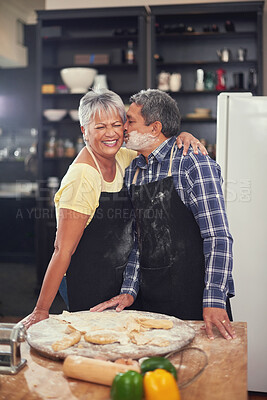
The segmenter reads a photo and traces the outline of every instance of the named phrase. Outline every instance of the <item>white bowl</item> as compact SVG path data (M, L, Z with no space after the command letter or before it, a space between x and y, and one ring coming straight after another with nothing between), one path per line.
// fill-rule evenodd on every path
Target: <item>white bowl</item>
M47 109L43 111L43 115L50 121L59 121L65 117L67 113L67 110L63 109Z
M79 117L78 110L74 109L70 110L69 109L69 114L72 120L77 121L79 120Z
M62 79L65 84L69 88L71 93L86 93L88 89L92 84L97 73L97 70L92 68L86 68L74 67L72 68L65 68L60 71L60 74Z

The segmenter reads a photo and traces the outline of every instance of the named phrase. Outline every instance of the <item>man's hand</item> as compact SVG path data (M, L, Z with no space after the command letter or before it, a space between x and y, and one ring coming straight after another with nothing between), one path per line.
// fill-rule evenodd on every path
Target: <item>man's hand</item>
M186 155L188 151L190 144L192 145L194 153L197 154L199 149L203 155L207 155L208 153L204 145L196 138L191 134L187 132L182 132L177 138L177 145L179 149L183 146L182 145L184 146L183 155Z
M218 329L224 338L228 340L236 338L236 335L234 330L231 325L231 323L228 317L226 310L220 308L216 308L208 307L203 309L203 320L204 318L206 332L209 339L214 339L213 331L212 330L212 326L215 325Z
M133 296L129 294L121 294L119 295L114 297L109 300L99 304L90 309L90 311L97 312L95 311L100 312L108 308L115 308L116 306L116 311L118 312L122 311L125 307L128 307L133 304L134 300Z
M49 312L45 310L41 309L35 308L31 314L26 317L23 320L19 321L22 322L25 328L27 329L32 325L45 319L49 318Z

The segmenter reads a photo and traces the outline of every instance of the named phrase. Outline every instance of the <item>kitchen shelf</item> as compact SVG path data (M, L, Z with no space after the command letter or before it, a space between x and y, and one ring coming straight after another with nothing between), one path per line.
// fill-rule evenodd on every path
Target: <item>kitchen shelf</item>
M138 40L138 35L116 35L108 34L104 33L106 34L100 35L93 34L88 36L84 35L79 35L71 37L67 37L63 36L59 37L52 37L50 38L46 37L42 37L44 45L49 44L59 44L65 43L88 42L93 41L91 42L99 41L103 42L103 41L107 42L122 41L128 42L126 41L134 41Z
M249 90L244 90L246 89L240 90L242 89L236 90L227 89L222 91L212 90L207 90L201 91L191 90L187 90L185 91L181 90L177 92L174 92L168 91L169 94L173 96L174 95L217 95L223 92L249 92Z
M255 60L247 60L243 61L233 60L227 62L217 61L204 61L198 60L200 61L180 62L175 62L169 61L171 62L157 62L156 65L158 67L180 67L201 66L212 66L219 67L223 66L225 67L230 65L231 66L238 66L242 67L245 65L256 64L257 60L253 59Z
M48 93L42 94L42 96L47 97L61 97L66 96L76 98L80 98L86 93L71 93L67 92L69 93ZM115 92L122 96L132 95L132 94L136 93L136 90L132 89L134 90L115 90ZM111 87L110 90L113 90Z
M138 68L138 63L129 64L125 63L119 63L117 64L97 64L69 65L43 65L43 70L53 70L57 71L62 69L65 68L86 68L105 69L115 69L113 70L120 69L134 69Z
M220 39L247 38L255 38L256 36L256 32L254 31L249 31L247 32L196 32L188 33L190 32L180 33L176 32L166 33L156 33L156 38L159 39L168 39L172 38L184 40L185 39L190 39L188 40L197 39L213 39L217 40Z
M217 118L188 118L184 117L184 118L182 117L181 121L184 122L197 123L202 122L215 123L217 120Z

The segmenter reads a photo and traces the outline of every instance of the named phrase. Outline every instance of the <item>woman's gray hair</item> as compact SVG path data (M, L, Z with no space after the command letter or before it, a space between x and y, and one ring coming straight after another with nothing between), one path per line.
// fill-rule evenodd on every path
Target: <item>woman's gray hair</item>
M118 113L125 124L126 120L126 116L125 107L122 100L119 95L109 90L105 89L97 89L95 90L91 89L81 98L79 107L78 111L79 115L80 125L85 127L87 125L94 119L96 114L102 112L109 114L113 112Z
M147 126L151 124L156 121L160 121L162 125L162 132L166 137L170 137L178 134L180 129L181 115L178 106L176 102L171 96L164 92L157 89L150 89L146 90L142 90L138 93L130 97L130 102L142 106L141 113Z

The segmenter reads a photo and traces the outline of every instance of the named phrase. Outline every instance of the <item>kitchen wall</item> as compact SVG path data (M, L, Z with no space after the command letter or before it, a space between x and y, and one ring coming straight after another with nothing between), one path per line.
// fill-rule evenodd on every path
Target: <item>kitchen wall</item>
M233 2L233 0L191 0L184 1L182 0L124 0L123 2L120 0L101 0L101 2L98 0L76 0L75 2L72 0L45 0L45 9L63 9L86 8L90 8L97 7L95 8L110 7L133 6L146 6L153 5L176 4L186 4L193 3L191 4L202 3L212 3ZM264 19L263 48L264 64L263 68L264 72L263 80L264 78L264 87L263 91L264 95L267 95L267 1L265 0ZM242 0L234 0L237 2L244 1ZM247 0L250 1L258 1L256 0Z

